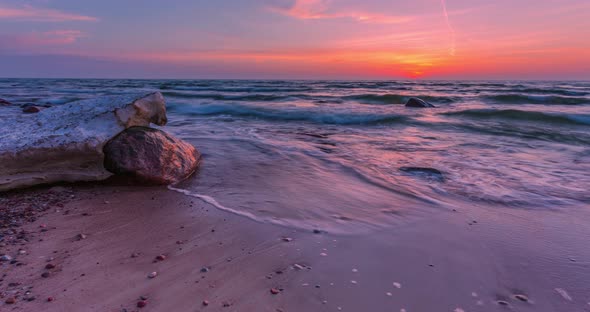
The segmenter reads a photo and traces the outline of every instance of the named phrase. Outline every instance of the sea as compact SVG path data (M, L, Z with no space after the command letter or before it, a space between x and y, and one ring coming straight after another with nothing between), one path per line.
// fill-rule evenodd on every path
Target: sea
M207 202L218 208L264 222L299 228L319 228L337 233L351 233L377 230L440 212L476 208L492 212L518 209L564 211L590 207L590 82L570 81L335 81L261 80L115 80L93 79L0 79L0 97L19 105L58 105L100 96L159 91L166 98L169 123L163 129L191 143L204 154L202 166L194 176L170 189ZM411 97L418 97L436 106L432 108L410 108L403 105Z

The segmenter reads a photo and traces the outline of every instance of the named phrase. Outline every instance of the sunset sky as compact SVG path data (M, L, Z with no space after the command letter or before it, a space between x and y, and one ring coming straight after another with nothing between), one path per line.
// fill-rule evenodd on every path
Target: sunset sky
M109 0L91 1L69 0L0 0L0 77L192 78L397 79L590 79L590 0L277 0L145 0L139 1Z

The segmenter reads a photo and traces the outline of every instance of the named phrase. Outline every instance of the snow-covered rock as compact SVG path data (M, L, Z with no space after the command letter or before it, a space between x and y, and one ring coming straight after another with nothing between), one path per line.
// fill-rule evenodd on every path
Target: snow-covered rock
M45 109L33 115L12 116L8 118L4 117L0 118L0 191L46 183L102 180L111 175L103 166L104 157L103 148L106 143L125 129L135 126L163 125L167 122L165 101L160 92L155 93L104 97L70 103Z

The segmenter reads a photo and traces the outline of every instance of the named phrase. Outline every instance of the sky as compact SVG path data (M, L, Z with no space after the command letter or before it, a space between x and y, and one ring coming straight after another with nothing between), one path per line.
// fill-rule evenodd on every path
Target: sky
M590 0L273 0L109 0L91 1L69 0L0 0L0 77L131 78L330 79L491 79L590 80Z

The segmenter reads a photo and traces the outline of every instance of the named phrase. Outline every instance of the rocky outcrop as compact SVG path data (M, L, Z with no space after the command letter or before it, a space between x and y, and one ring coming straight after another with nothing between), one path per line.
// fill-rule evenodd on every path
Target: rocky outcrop
M178 182L187 178L197 169L200 161L201 155L193 146L162 131L156 129L144 127L132 127L122 132L106 144L104 148L105 159L104 167L112 173L131 176L144 183L157 184L170 184Z
M0 119L0 191L27 186L64 181L89 181L105 179L112 174L103 167L104 156L103 148L106 143L125 129L136 126L163 125L167 122L164 97L158 93L118 96L112 96L69 103L45 109L35 114Z
M413 98L408 99L408 100L405 105L406 107L421 108L434 108L435 106L419 98L411 97Z
M5 100L0 98L0 106L8 106L13 104Z

